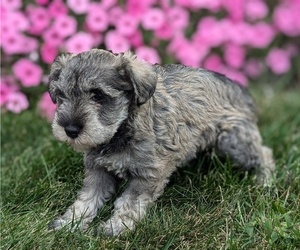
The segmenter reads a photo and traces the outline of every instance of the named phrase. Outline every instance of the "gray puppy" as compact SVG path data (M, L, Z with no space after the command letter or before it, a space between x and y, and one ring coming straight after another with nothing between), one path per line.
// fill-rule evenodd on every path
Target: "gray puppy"
M263 145L256 121L255 106L247 91L224 76L214 72L177 65L151 65L138 59L130 52L115 54L102 50L95 49L77 55L67 54L59 56L52 65L50 76L50 95L57 107L53 125L54 136L59 140L67 143L76 150L84 153L85 176L83 186L76 200L61 217L54 220L50 225L50 229L58 229L75 221L83 230L92 221L101 207L115 194L119 177L129 180L122 195L115 201L113 214L109 220L101 224L101 230L108 235L118 235L127 228L132 230L137 222L145 216L146 210L162 193L176 167L181 166L197 156L198 152L213 148L218 155L228 157L234 165L246 170L255 169L257 182L263 184L268 182L275 167L273 162L272 151Z

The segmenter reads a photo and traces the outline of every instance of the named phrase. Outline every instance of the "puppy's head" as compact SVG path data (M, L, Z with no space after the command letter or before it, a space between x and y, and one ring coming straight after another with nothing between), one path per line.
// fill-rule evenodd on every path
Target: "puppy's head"
M137 60L135 56L130 52L116 55L103 50L94 49L77 55L71 54L66 54L58 56L52 65L49 80L49 91L53 102L57 104L57 108L52 126L55 137L59 140L64 141L71 145L76 151L87 151L96 146L108 142L112 138L124 120L127 119L130 105L140 106L146 103L152 96L156 88L157 76L152 66L145 62Z

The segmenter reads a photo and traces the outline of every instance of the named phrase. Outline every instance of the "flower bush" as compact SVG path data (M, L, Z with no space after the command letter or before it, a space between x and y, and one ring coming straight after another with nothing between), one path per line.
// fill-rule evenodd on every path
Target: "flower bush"
M194 67L202 67L220 72L236 80L243 85L247 85L249 78L258 78L266 69L278 75L290 72L293 58L299 53L300 22L300 0L279 0L274 2L259 0L132 0L125 1L109 0L96 1L88 0L38 0L32 1L10 0L1 0L1 27L2 39L0 44L2 57L1 96L1 105L2 109L18 113L28 108L29 104L27 97L28 88L47 84L47 75L49 71L49 66L60 52L80 53L95 47L111 50L116 53L131 49L136 53L138 57L153 63L168 63L177 62ZM51 120L56 107L51 102L49 96L46 92L42 96L38 106L41 114Z

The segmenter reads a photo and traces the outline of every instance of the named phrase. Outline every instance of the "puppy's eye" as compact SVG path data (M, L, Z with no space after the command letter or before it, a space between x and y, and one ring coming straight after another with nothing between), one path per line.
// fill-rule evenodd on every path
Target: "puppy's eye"
M58 90L56 94L58 102L61 104L62 103L65 98L66 100L66 97L64 93L62 91Z
M93 94L92 99L97 102L100 103L104 102L106 98L106 96L103 91L99 90L92 90L91 93Z

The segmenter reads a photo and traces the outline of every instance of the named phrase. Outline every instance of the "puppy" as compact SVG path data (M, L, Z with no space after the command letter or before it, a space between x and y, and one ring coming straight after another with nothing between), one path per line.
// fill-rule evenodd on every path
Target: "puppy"
M260 134L256 124L257 120L254 103L247 90L239 86L226 77L215 72L178 65L151 65L138 59L130 52L116 54L103 50L94 49L77 55L65 54L58 57L52 65L49 80L49 91L52 99L57 105L53 126L54 136L59 140L65 142L77 151L84 152L85 178L77 199L64 214L56 219L48 226L52 229L58 229L75 221L84 230L94 218L98 210L116 193L118 178L128 179L127 187L121 196L115 200L113 214L109 220L101 224L100 229L107 235L118 235L126 229L132 230L138 222L145 216L146 210L162 193L176 167L181 166L197 156L198 152L213 148L218 155L228 157L234 165L245 170L254 169L258 184L269 183L274 167L271 149L263 146Z

